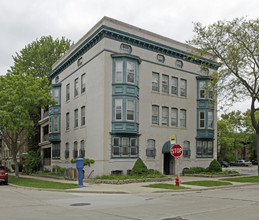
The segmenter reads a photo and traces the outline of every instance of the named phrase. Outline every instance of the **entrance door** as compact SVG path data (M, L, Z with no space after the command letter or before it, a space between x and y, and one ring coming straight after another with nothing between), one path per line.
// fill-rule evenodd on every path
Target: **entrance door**
M164 153L164 174L169 175L170 173L170 161L171 157L170 153Z

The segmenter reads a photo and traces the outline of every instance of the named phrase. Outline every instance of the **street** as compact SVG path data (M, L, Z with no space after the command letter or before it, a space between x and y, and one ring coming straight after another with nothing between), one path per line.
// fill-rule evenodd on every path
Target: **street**
M216 220L229 219L238 219L253 220L259 218L259 184L249 184L251 185L219 189L199 191L181 192L154 193L132 194L114 194L74 193L50 191L44 191L20 188L12 186L8 186L0 185L0 196L1 200L0 207L0 220L29 220L60 219L64 220L79 219L96 219L119 220L128 219L171 220L175 219L180 220L206 220L211 219Z

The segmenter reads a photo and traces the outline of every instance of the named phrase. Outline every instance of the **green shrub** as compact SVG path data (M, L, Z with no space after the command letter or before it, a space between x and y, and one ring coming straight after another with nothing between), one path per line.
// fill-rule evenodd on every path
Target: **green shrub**
M54 173L58 176L64 176L65 168L63 168L57 165L56 165L52 167L52 173Z
M24 157L25 161L24 159L24 164L25 172L28 174L38 172L36 171L40 170L41 164L41 160L40 149L36 151L31 150L29 151L28 152Z
M184 170L184 174L198 174L204 172L206 172L206 168L200 167L191 167L193 168L186 169Z
M84 160L84 166L89 166L90 167L92 163L93 165L95 162L93 159L83 158ZM76 159L71 159L71 163L76 163Z
M210 172L222 172L222 168L219 162L215 159L210 163L208 170Z
M149 170L148 172L147 166L144 163L141 158L138 158L133 167L130 173L131 176L138 175L144 175L148 174Z

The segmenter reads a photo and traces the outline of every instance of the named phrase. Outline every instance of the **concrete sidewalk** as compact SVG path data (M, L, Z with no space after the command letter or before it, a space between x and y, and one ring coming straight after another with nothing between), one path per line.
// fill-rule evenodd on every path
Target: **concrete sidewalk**
M157 193L174 192L178 192L200 190L210 190L220 188L232 187L237 186L250 184L252 183L242 183L230 182L233 184L228 186L211 187L207 187L187 185L182 184L182 183L191 181L212 180L216 181L223 178L223 177L218 178L200 177L184 176L180 176L180 182L181 182L180 186L183 186L190 189L184 189L174 190L164 189L145 187L144 186L156 183L162 183L171 184L175 185L175 178L173 175L171 181L155 182L157 181L151 182L143 182L123 184L103 184L105 183L96 184L84 182L85 187L80 187L73 189L65 190L61 190L66 192L83 193L93 193L124 194L140 194ZM38 179L43 180L57 182L78 184L78 181L74 181L61 179L54 179L49 177L29 176L24 175L20 175L21 177ZM37 189L40 190L49 190L47 189Z

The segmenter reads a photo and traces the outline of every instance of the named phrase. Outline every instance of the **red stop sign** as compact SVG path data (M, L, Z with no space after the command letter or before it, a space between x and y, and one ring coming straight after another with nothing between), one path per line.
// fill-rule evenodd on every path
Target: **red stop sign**
M176 157L176 158L181 156L183 152L182 151L182 147L179 145L175 145L171 147L171 155L175 157Z

